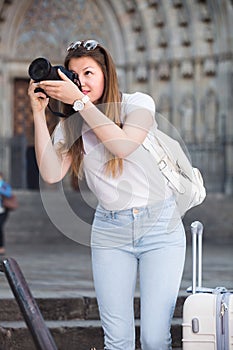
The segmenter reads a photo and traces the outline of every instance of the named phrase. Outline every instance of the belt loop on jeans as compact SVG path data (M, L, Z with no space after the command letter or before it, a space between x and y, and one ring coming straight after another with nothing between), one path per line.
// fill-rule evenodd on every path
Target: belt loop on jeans
M116 217L115 213L116 215L115 211L111 211L111 217L113 221Z

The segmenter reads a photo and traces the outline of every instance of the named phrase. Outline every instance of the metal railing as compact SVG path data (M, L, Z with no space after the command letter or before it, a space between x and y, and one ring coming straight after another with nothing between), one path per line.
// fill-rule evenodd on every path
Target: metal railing
M14 259L9 257L4 259L0 261L0 271L4 273L7 279L13 293L18 304L24 319L32 336L36 349L41 350L57 350L57 347L49 330L46 325L39 308L35 300L32 295L27 283L20 268L18 264Z

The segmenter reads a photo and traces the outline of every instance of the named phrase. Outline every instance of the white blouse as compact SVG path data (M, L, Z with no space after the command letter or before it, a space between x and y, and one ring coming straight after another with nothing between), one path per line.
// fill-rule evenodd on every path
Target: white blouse
M123 160L123 173L115 178L105 173L105 169L107 158L106 153L106 149L86 123L84 124L82 133L85 153L84 156L84 171L87 183L90 189L96 196L101 206L108 210L120 210L150 205L157 203L163 202L165 198L171 195L169 188L166 186L164 178L161 174L152 155L141 145L133 152ZM121 119L123 123L126 115L138 108L145 108L149 110L154 118L155 112L155 105L153 99L147 94L137 92L132 94L123 94ZM157 127L155 119L152 129Z
M82 134L84 147L84 172L87 184L89 188L97 198L101 206L108 210L116 211L138 207L163 203L164 199L172 195L171 190L166 184L166 181L160 172L156 163L152 155L141 145L133 152L123 160L123 170L122 174L114 178L110 175L107 175L105 170L106 168L107 156L106 149L86 123L84 122L82 130ZM154 117L155 115L155 105L154 101L149 95L139 92L135 92L134 94L122 94L121 113L121 120L123 123L126 116L131 112L139 108L145 108L149 110ZM53 139L54 144L58 142L63 142L64 140L61 123L59 123L54 132ZM154 124L150 130L157 129L157 124L154 118Z

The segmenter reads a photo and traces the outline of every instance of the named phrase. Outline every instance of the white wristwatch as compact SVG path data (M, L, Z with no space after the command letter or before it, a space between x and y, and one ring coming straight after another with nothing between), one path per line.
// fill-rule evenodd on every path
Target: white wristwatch
M75 111L79 111L83 110L85 105L90 99L88 96L89 95L85 95L82 99L78 100L75 100L73 104L73 108Z

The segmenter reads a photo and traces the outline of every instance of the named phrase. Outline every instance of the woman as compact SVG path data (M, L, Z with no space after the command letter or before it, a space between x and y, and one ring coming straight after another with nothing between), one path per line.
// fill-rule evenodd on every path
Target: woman
M12 190L10 185L4 181L3 176L3 175L0 171L0 255L4 255L5 253L4 237L4 233L3 228L8 216L8 211L3 205L3 196L10 197L12 193Z
M138 270L140 275L141 319L141 346L143 350L158 350L171 349L170 327L182 275L185 253L185 234L172 192L166 184L152 156L142 145L148 133L156 129L154 100L149 96L142 93L125 94L119 91L115 66L109 53L104 47L94 40L74 42L68 47L65 62L65 68L79 75L80 88L59 70L61 80L53 81L30 82L29 91L35 126L35 143L37 159L41 174L45 181L52 183L61 181L70 168L74 178L80 178L84 172L88 186L98 198L98 204L93 222L91 243L93 272L95 287L104 334L105 349L118 350L134 350L135 346L133 299ZM45 109L49 101L48 95L64 103L64 112L70 117L61 120L55 130L52 143L46 123ZM34 92L37 87L42 88L46 95L42 92Z

